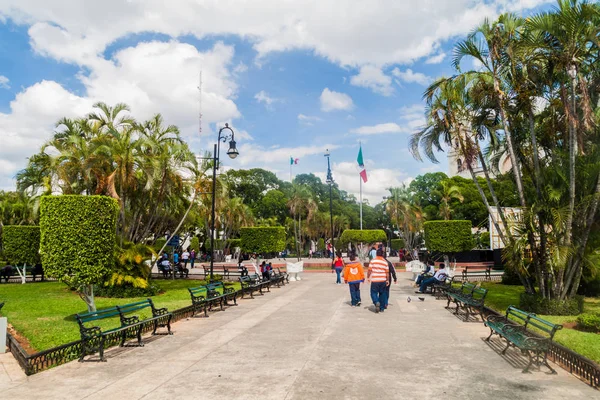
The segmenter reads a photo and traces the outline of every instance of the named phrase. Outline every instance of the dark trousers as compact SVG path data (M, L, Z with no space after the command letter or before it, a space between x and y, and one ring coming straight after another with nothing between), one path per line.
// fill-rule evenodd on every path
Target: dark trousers
M389 305L390 292L391 284L385 287L385 308L387 308L388 303Z
M360 282L356 283L351 283L349 284L351 299L351 303L354 307L355 306L360 302L361 302L360 289Z
M425 279L421 282L419 291L423 293L425 292L428 286L432 286L433 284L437 282L437 279L433 277Z
M342 268L340 267L335 267L336 277L336 284L341 284L341 276Z
M426 274L422 274L417 277L416 284L419 285L426 279L432 276L427 274Z
M191 264L191 268L195 268L194 267L195 258L191 258L190 260Z
M371 297L373 304L380 303L380 310L384 310L386 302L386 282L372 282L370 290Z

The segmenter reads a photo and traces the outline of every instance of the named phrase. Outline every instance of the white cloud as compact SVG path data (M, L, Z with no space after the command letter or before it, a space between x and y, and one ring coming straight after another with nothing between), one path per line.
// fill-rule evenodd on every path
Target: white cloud
M338 110L351 110L353 107L353 102L351 97L346 94L329 90L329 88L325 88L321 94L320 98L321 110L327 112Z
M369 88L375 92L389 97L393 92L392 83L392 78L382 72L381 68L371 65L365 65L360 68L359 74L351 77L350 83L355 86Z
M160 42L141 43L134 47L125 48L115 53L113 60L97 59L89 74L78 76L86 91L86 96L77 96L55 82L43 81L23 90L10 104L10 113L0 115L0 135L2 142L0 149L0 160L14 164L15 168L3 169L0 183L1 187L12 187L14 173L25 166L26 158L36 152L41 144L51 136L55 122L63 116L73 117L82 116L90 112L94 102L103 101L109 104L124 102L130 106L135 117L143 121L159 111L167 123L178 125L184 137L192 143L199 141L196 133L198 129L198 91L195 85L201 67L203 71L203 85L202 104L204 133L211 133L210 124L240 117L240 113L234 101L238 89L229 72L233 55L233 47L217 43L209 50L200 53L194 46L173 41L168 43Z
M363 199L369 200L370 204L374 205L383 201L383 197L389 194L387 188L392 187L398 187L407 179L407 175L403 172L395 169L379 168L375 168L375 163L371 160L365 159L368 181L362 185L363 193ZM359 172L355 162L341 162L332 164L332 173L334 181L338 184L341 189L355 195L358 200L360 191ZM323 180L325 179L325 173L316 173L315 175L319 177Z
M9 84L10 80L6 77L2 75L0 75L0 88L9 89L10 89L10 85Z
M402 81L408 83L417 83L422 85L426 85L430 83L432 79L424 74L419 72L413 72L410 68L403 71L395 67L392 73L393 75Z
M362 126L358 128L352 130L349 132L361 135L372 135L390 133L399 133L404 132L403 128L398 125L399 124L393 123L384 123L371 126Z
M306 125L310 126L314 125L315 122L319 122L323 120L322 119L318 117L314 116L309 116L302 114L298 114L297 118L300 123Z
M233 72L237 74L240 74L246 72L248 69L247 65L242 62L241 62L234 68Z
M424 114L424 106L421 104L413 104L413 105L402 107L400 110L400 119L402 123L403 128L410 133L412 133L416 130L420 128L425 124L426 120Z
M272 105L277 102L279 102L282 100L275 98L271 97L263 90L259 91L256 95L255 93L254 99L256 99L256 101L260 103L264 103L267 109L272 109Z
M438 54L430 57L424 62L427 64L438 64L442 62L445 58L446 57L446 53L442 52Z
M396 63L408 63L430 55L440 47L440 43L469 31L485 17L493 17L504 11L519 12L553 0L494 0L476 2L472 0L415 0L390 3L385 1L371 2L359 5L346 0L306 0L302 2L282 2L278 0L256 0L251 3L241 3L236 0L205 2L194 0L175 0L168 2L161 0L132 1L128 0L106 0L102 2L85 2L85 7L77 0L54 0L51 7L46 0L3 0L0 4L0 18L11 18L16 22L30 25L31 46L38 52L65 61L85 64L96 61L95 57L103 52L107 45L126 35L147 32L159 32L174 37L193 35L199 38L233 35L249 38L260 56L275 52L297 49L309 49L333 62L343 65L358 66L369 64L381 66Z

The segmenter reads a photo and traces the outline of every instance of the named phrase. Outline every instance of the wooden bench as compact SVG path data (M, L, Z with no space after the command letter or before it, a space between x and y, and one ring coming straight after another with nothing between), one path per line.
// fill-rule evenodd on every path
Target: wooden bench
M264 295L262 290L263 286L263 282L259 279L257 279L258 275L254 274L252 275L240 276L239 279L241 286L242 298L244 298L245 294L249 293L251 298L254 298L253 293L257 291L262 295Z
M500 315L495 315L489 316L485 322L485 325L490 328L490 334L486 340L489 341L492 335L496 334L505 339L507 343L501 354L505 354L509 347L512 345L520 349L523 354L527 354L529 358L529 364L523 369L523 373L527 372L534 362L538 365L544 364L556 375L556 371L547 363L547 354L549 350L554 336L557 331L562 329L562 325L555 324L540 318L534 314L523 311L512 306L509 306L504 316ZM535 333L528 329L531 327L535 328Z
M83 361L84 357L90 352L99 352L101 361L106 361L104 358L104 350L106 338L111 334L119 335L121 339L120 346L124 346L128 333L133 331L137 339L138 346L143 346L141 338L142 330L146 322L152 321L154 325L152 334L155 335L158 327L168 327L168 335L172 334L170 324L173 315L165 308L157 309L150 298L142 301L104 309L86 313L76 314L76 318L79 325L82 342L82 349L79 361ZM120 325L114 328L105 330L98 326L87 327L85 323L95 322L111 318L119 316ZM136 315L130 316L131 313L140 311L146 309L150 309L152 313L151 317L142 320Z
M466 320L468 320L473 308L477 309L483 320L483 316L482 312L484 303L488 290L467 282L464 282L459 290L456 291L452 290L447 291L447 296L448 302L446 307L450 307L450 302L454 302L456 305L456 309L455 314L457 314L461 305L466 310Z
M462 281L468 281L470 277L478 278L483 277L485 281L491 281L492 276L496 277L501 276L505 272L502 270L492 270L493 266L488 266L483 270L478 269L473 271L474 267L465 266L461 273ZM471 269L469 272L469 268Z

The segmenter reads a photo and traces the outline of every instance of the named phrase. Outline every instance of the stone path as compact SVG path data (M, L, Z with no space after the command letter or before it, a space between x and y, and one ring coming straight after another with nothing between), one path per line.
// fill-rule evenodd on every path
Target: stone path
M363 307L350 308L347 287L334 285L334 274L305 274L302 282L293 282L262 297L242 301L240 306L214 313L208 318L196 318L174 324L175 335L148 338L144 348L118 348L108 351L108 363L73 362L27 378L0 379L0 397L8 399L229 399L462 399L600 399L600 393L557 367L558 375L547 375L545 369L527 374L520 373L527 360L511 349L504 357L499 354L501 342L486 343L487 329L480 323L463 321L444 308L445 302L435 300L428 295L423 303L414 297L408 274L402 273L398 285L393 285L391 306L384 314L374 314L368 304L368 286L362 285ZM412 302L405 301L410 294Z

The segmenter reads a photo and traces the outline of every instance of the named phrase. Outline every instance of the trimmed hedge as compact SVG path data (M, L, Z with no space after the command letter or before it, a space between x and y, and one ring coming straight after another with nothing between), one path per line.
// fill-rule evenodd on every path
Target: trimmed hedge
M154 243L153 248L155 252L159 252L165 244L166 243L166 239L163 237L156 239Z
M474 246L474 242L471 230L471 221L463 220L452 220L448 221L429 221L424 223L424 231L425 245L428 250L443 253L453 253L471 250Z
M237 247L241 247L241 239L227 239L226 241L226 245L231 249L235 249Z
M116 244L116 226L119 207L117 200L104 196L61 195L63 196L42 196L40 203L40 229L41 233L40 252L46 274L55 278L73 287L101 283L105 275L113 269L115 264L114 255Z
M33 265L39 263L40 259L39 253L40 241L40 226L29 226L11 225L2 228L3 253L9 264L16 265L24 265L22 264Z
M391 249L395 250L399 250L404 248L405 247L405 243L404 239L392 239L391 242Z
M363 243L367 244L378 242L387 242L387 236L384 230L360 230L346 229L342 234L340 239L340 243L343 247L349 243Z
M283 251L286 245L286 235L284 227L246 227L240 229L241 245L241 249L245 252L268 253L273 253Z
M488 249L490 248L490 233L488 232L482 232L479 239L481 244L483 248Z

